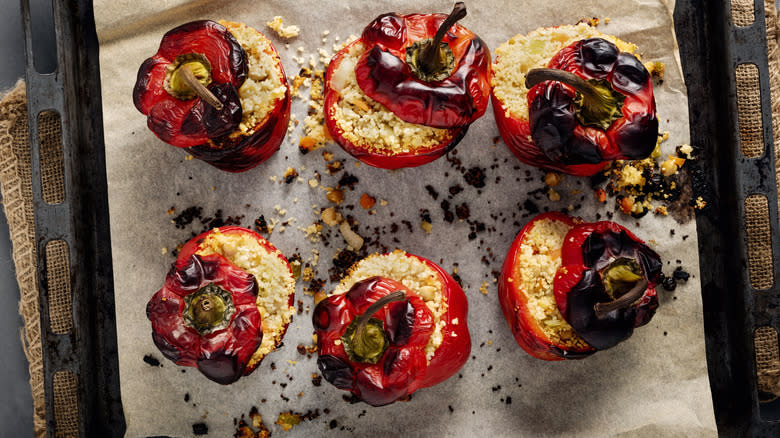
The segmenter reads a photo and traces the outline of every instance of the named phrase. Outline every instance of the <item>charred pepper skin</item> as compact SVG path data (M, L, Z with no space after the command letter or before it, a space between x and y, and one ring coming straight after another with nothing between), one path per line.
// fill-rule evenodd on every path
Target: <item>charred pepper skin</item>
M148 319L152 322L153 340L164 356L179 365L195 367L208 378L223 385L233 383L246 373L247 364L263 338L261 315L256 306L257 284L254 277L235 266L222 256L216 255L203 256L193 255L178 260L168 273L163 287L151 298L146 309ZM199 326L197 316L193 322L185 317L197 305L203 305L203 299L197 301L196 296L203 293L213 301L218 299L227 309L219 316L219 325L210 320ZM216 290L220 291L216 299L209 293Z
M515 268L519 265L520 248L530 231L538 221L549 220L560 222L573 227L582 220L557 212L547 212L534 217L518 234L509 249L501 271L498 283L498 293L499 301L503 314L519 346L529 354L536 358L549 361L558 361L568 359L579 359L587 357L596 351L592 348L575 349L562 344L553 342L541 329L536 322L528 305L528 299L519 282L515 273Z
M468 126L459 127L451 129L452 136L442 143L426 148L420 148L410 152L397 153L377 151L368 145L355 143L346 138L337 121L338 119L337 110L341 95L333 84L333 77L346 55L353 46L362 43L358 40L344 48L333 57L326 72L325 79L324 109L326 126L333 139L347 152L358 160L374 167L391 170L409 167L415 167L429 163L444 155L456 147L466 134Z
M477 35L457 23L449 29L443 40L452 52L454 59L453 68L448 77L438 81L423 81L416 76L407 60L407 52L416 42L433 38L439 28L447 18L447 14L418 14L402 15L391 13L379 16L366 27L361 36L361 40L366 48L355 69L358 85L370 97L386 107L404 121L439 128L451 128L468 125L484 114L489 99L490 51Z
M408 255L424 261L430 266L436 266L436 270L442 280L442 293L449 306L442 318L445 324L442 330L443 340L428 363L425 348L434 329L434 318L424 301L400 283L384 277L372 277L356 283L347 293L328 297L317 305L313 313L313 322L317 335L319 357L318 366L324 378L339 389L348 390L365 402L373 406L382 406L404 398L419 389L438 384L455 374L466 362L470 354L471 344L466 320L467 314L467 304L465 295L454 279L431 262L419 257ZM390 303L371 315L381 321L388 345L376 363L366 363L352 360L345 348L344 336L359 317L363 315L372 303L397 291L405 291L403 300Z
M133 97L136 108L148 117L148 127L162 140L176 147L191 147L207 142L210 138L206 125L206 111L200 99L194 98L183 100L175 97L166 91L164 86L168 69L180 55L195 53L204 55L210 64L212 83L222 89L231 111L235 113L235 104L238 103L238 118L240 122L240 107L237 90L244 82L248 73L246 54L236 39L224 26L210 20L201 20L184 24L173 29L164 35L157 53L141 65L133 92ZM223 114L211 114L211 118L227 118L229 132L238 126L233 117L227 117Z
M631 232L614 222L604 221L576 226L570 230L566 237L561 251L562 263L554 280L554 291L557 304L564 317L584 340L598 350L609 348L631 336L634 328L648 323L658 307L658 300L655 288L661 280L661 257ZM610 274L611 269L623 270L628 277L620 287L610 284L611 278L618 278L620 273ZM624 296L625 303L597 311L599 307L614 301ZM627 289L636 284L634 295Z
M613 43L601 38L591 38L575 42L560 51L549 61L548 68L571 73L591 84L599 84L606 93L611 95L609 105L614 105L618 111L608 117L588 117L587 98L583 99L583 93L573 85L555 80L546 80L530 86L528 94L529 120L520 120L509 117L504 108L493 94L494 110L500 132L512 152L522 161L535 166L579 176L590 176L601 170L612 160L641 159L650 155L657 144L658 124L651 76L638 59L630 53L621 52Z
M278 252L277 248L259 234L251 230L238 226L228 226L211 229L187 241L179 252L176 263L180 263L184 260L196 255L199 251L203 249L203 244L207 237L218 232L227 235L233 234L246 236L257 241L263 247L272 253ZM244 375L248 375L256 369L262 362L262 360L252 362L245 368ZM287 259L281 253L277 253L280 260L284 262L292 276L292 270ZM289 297L287 304L289 306L293 306L295 301L295 296L293 292ZM283 339L289 326L285 326L278 339ZM279 347L281 343L277 343L276 347Z
M240 44L225 26L209 20L201 20L184 24L166 33L156 54L141 65L133 92L135 107L146 116L149 129L163 141L177 147L184 148L195 157L225 171L242 172L251 169L266 160L278 150L285 135L290 115L290 92L285 78L281 81L286 87L284 98L279 99L263 121L250 128L254 131L249 135L239 130L243 112L238 90L248 76L248 58ZM211 81L205 86L223 106L217 109L198 96L177 96L171 92L171 72L182 60L196 57L208 72ZM270 46L282 76L286 78L276 49Z

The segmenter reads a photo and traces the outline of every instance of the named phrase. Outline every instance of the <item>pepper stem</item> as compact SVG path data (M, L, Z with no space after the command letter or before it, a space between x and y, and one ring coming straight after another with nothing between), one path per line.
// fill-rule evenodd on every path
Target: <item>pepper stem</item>
M606 130L617 120L622 117L622 107L626 97L622 93L616 92L607 80L586 80L572 73L562 70L546 68L537 68L527 71L525 85L527 90L544 81L556 81L573 87L577 92L575 104L578 108L576 115L581 124L588 126L594 126Z
M201 288L197 291L185 297L185 307L183 315L186 324L200 333L204 335L226 327L235 312L235 308L233 303L231 294L224 289L212 283Z
M166 76L162 87L172 96L181 100L187 100L199 97L208 104L213 107L218 111L222 110L223 105L219 100L207 87L212 82L211 69L211 65L207 58L203 55L198 53L185 53L187 54L178 55L174 61L166 67Z
M439 28L436 33L432 43L422 49L421 59L423 68L427 69L429 73L434 71L443 63L441 51L438 49L444 36L453 25L467 15L466 7L464 2L457 2L452 11Z
M454 24L467 15L466 7L463 2L457 2L450 14L440 26L433 39L420 40L406 48L407 63L418 79L428 82L436 82L448 78L455 66L454 56L448 45L442 42L443 38Z
M628 307L643 295L648 285L648 280L642 279L635 284L627 293L612 301L604 303L595 303L594 308L595 314L597 318L602 318L612 311Z
M182 80L200 97L208 104L215 108L218 111L222 110L223 105L214 94L199 81L195 76L189 66L185 64L179 69Z
M405 293L402 291L396 291L381 298L374 303L361 315L351 323L342 337L342 341L345 349L351 361L376 364L388 346L388 342L384 332L383 324L380 320L371 317L380 309L390 303L405 299Z

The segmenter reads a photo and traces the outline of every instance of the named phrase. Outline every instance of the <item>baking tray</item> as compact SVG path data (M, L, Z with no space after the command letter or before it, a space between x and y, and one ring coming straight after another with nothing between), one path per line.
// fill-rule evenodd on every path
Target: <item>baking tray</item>
M112 271L108 209L97 40L91 0L52 0L57 40L57 70L51 74L39 74L34 67L29 0L22 0L27 62L27 87L32 156L32 179L40 300L47 424L47 436L56 436L58 428L54 392L54 375L66 371L75 374L78 430L81 436L122 436L126 430L120 399ZM691 142L705 150L700 164L711 194L709 208L697 217L708 366L719 433L726 436L780 436L780 417L780 402L761 405L758 398L753 346L753 331L762 325L780 329L778 285L758 292L750 286L744 200L750 195L761 194L767 198L773 255L780 250L769 86L763 1L755 1L755 22L747 27L736 27L731 22L731 3L726 0L677 0L674 13L675 26L689 99ZM764 155L749 160L741 156L737 113L735 68L742 63L756 64L760 78ZM74 327L66 334L56 334L50 327L45 245L54 240L64 240L68 249ZM43 200L38 115L43 111L56 111L61 116L65 201L53 206ZM780 260L772 260L774 272L780 272Z

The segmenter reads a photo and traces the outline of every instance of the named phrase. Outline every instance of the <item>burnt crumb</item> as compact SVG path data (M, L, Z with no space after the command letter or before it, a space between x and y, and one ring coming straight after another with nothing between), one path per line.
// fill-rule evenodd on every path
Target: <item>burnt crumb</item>
M156 367L160 367L162 366L161 362L150 354L148 354L143 357L143 361L149 365L152 366Z
M187 208L178 215L173 218L173 221L177 229L184 229L188 225L189 225L196 219L200 219L202 216L202 207L193 206Z
M536 203L529 199L527 199L523 204L523 209L525 209L528 213L532 214L536 214L540 212L539 208Z
M458 194L464 190L462 186L459 184L455 184L457 185L450 186L448 190L450 194L450 195L454 196Z
M672 275L675 280L687 282L689 280L690 276L689 272L684 271L682 267L680 266L675 269L675 270Z
M207 435L208 433L208 426L204 423L200 422L202 423L196 423L192 424L192 428L194 436L195 435Z
M406 220L402 220L401 222L407 229L409 233L412 233L413 231L413 227L410 221Z
M322 376L319 376L321 375L315 373L315 374L312 375L311 383L312 381L313 386L318 387L320 387L322 383Z
M334 419L329 422L329 427L330 429L334 429L338 427L338 423L337 420Z
M338 282L346 273L349 268L355 263L362 259L363 257L355 252L344 248L333 260L333 266L329 271L331 282Z
M677 283L674 277L666 276L664 276L662 283L662 285L666 291L673 291L676 289Z
M214 213L213 217L205 217L201 219L201 223L205 225L204 232L213 228L235 225L240 226L244 218L244 215L230 216L229 215L226 219L223 215L223 211L219 209Z
M429 210L425 209L421 209L420 212L420 216L421 220L429 223L433 223Z
M276 366L275 362L272 362L270 366L272 370L276 370L277 367Z
M463 287L463 283L461 278L457 273L454 273L453 272L452 277L458 284L461 288Z
M485 179L486 177L484 169L475 166L467 170L465 174L464 173L464 178L468 184L476 188L481 188L485 187Z
M353 190L355 186L359 181L357 177L349 173L345 172L338 182L339 187L347 187L351 190Z
M445 199L441 202L440 206L444 214L444 220L449 223L453 222L455 216L451 210L451 205L449 201Z
M437 200L439 196L439 194L435 189L434 187L430 185L426 185L425 188L428 193L433 199L433 200Z
M450 413L453 413L454 412L454 408L450 405L448 405L448 409Z
M294 182L297 178L298 176L298 172L296 169L292 168L288 168L284 175L284 183L286 184L290 184Z
M467 220L470 216L470 211L469 206L465 203L458 205L455 209L455 213L460 220Z
M184 397L184 401L187 402L189 402L190 398L190 394L189 393L185 393Z
M263 215L260 215L256 220L255 218L254 224L255 230L260 233L268 234L269 230L267 222Z
M505 402L508 406L509 405L512 403L512 399L511 396L507 396L505 400Z
M297 352L301 355L306 355L307 353L306 347L302 344L298 344L296 348Z

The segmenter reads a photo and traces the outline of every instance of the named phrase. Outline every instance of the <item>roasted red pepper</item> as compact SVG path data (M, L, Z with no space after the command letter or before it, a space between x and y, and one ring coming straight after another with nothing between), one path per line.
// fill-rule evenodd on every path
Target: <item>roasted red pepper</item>
M634 328L647 324L655 313L658 303L655 287L661 279L661 260L657 253L624 227L613 222L603 221L595 223L577 225L567 233L561 252L561 263L554 280L554 291L557 304L564 317L587 343L599 350L609 348L630 337Z
M646 324L653 316L658 304L655 288L661 276L661 261L658 255L624 227L612 222L585 223L580 219L556 212L537 215L521 231L510 248L499 279L499 300L505 317L519 345L532 356L545 360L582 359L600 350L612 347L630 336L634 328ZM560 247L552 247L554 242L560 242Z
M270 157L279 147L286 132L290 106L289 89L283 99L279 99L261 122L245 130L238 129L242 121L243 109L238 90L247 78L249 65L247 54L233 35L224 25L208 20L201 20L182 25L166 33L156 54L141 65L133 92L133 98L137 109L148 117L147 126L162 140L174 146L185 148L194 156L223 170L237 172L248 170ZM287 85L278 55L271 46L281 77L280 85Z
M535 166L575 175L592 175L603 169L611 160L647 158L652 152L657 142L658 126L652 80L648 71L634 55L620 51L613 43L601 38L592 38L575 42L559 51L550 61L547 68L529 70L526 79L529 120L516 119L507 115L504 106L494 97L494 110L498 126L503 138L514 154L522 161Z
M254 277L232 264L222 256L214 254L206 256L193 255L178 259L166 277L165 284L149 301L146 311L152 325L154 343L166 357L179 365L196 367L208 378L221 384L230 384L246 373L247 364L263 338L261 315L256 305L258 287Z
M433 161L454 148L465 135L469 124L484 114L489 98L490 53L482 40L470 31L455 22L466 15L465 6L460 1L449 16L442 14L422 14L400 15L393 13L381 15L365 28L360 38L337 53L329 64L325 80L325 121L331 136L348 152L360 160L372 166L389 169L418 166ZM360 129L347 121L343 127L340 123L340 105L345 87L354 82L371 102L394 114L402 121L421 126L446 130L438 135L435 141L417 145L401 140L405 150L401 151L378 147L364 136L350 134ZM380 130L395 131L398 120L390 121L378 120ZM347 84L342 69L353 68L354 78L350 76ZM374 113L365 102L358 102L366 114ZM346 62L348 54L359 48L361 53ZM411 143L424 140L415 138Z
M443 14L423 14L399 15L393 12L379 16L364 29L360 39L366 48L355 69L358 84L365 94L386 107L404 121L439 128L450 128L468 125L484 114L489 98L490 53L483 41L472 32L455 22L466 16L466 7L459 1L450 17Z
M428 362L425 348L434 330L434 316L421 298L398 281L382 277L373 277L357 282L347 293L330 296L318 304L313 314L313 323L316 330L319 354L318 365L324 378L338 388L350 391L360 399L373 406L385 405L406 397L419 389L435 385L454 375L467 361L471 346L467 323L467 303L465 295L453 278L430 261L416 257L435 269L442 281L442 295L447 304L447 311L441 318L444 323L441 342Z

